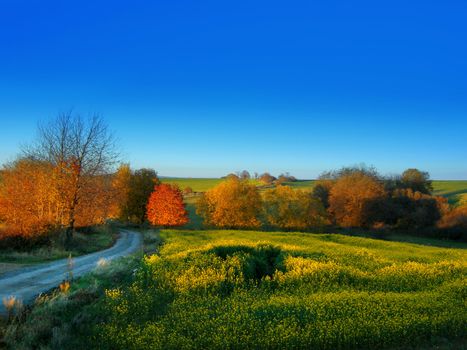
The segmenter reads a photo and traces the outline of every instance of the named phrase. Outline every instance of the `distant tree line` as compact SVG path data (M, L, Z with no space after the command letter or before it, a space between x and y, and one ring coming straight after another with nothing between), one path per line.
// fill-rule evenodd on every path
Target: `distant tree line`
M239 171L235 173L231 173L223 177L225 179L232 179L232 178L240 180L250 180L252 179L257 180L261 183L266 186L273 185L279 185L288 182L295 182L298 180L293 176L289 174L291 173L286 172L281 174L276 177L267 172L260 174L256 173L252 176L247 170L242 170L244 171Z

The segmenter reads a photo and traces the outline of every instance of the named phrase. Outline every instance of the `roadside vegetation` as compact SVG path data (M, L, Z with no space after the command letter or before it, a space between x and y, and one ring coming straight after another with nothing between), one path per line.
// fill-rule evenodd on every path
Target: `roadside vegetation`
M5 246L0 249L0 263L19 264L21 265L39 263L64 258L71 256L74 257L90 253L108 248L113 245L118 235L118 230L114 224L103 225L79 229L74 235L72 242L72 249L68 250L65 246L65 240L62 232L50 232L46 235L42 237L44 241L38 245L34 245L30 248L24 247L21 249L13 249ZM0 266L0 274L3 272Z
M64 283L48 293L38 297L32 306L20 305L12 310L10 319L0 317L0 348L4 347L14 349L79 349L86 345L86 339L91 335L93 327L102 321L100 306L104 300L106 290L131 284L144 256L140 253L136 253L130 256L121 258L114 261L108 262L103 261L94 271L82 277ZM157 252L161 242L159 234L156 230L132 228L141 232L143 236L143 254L153 254ZM99 345L92 345L93 348L99 348Z

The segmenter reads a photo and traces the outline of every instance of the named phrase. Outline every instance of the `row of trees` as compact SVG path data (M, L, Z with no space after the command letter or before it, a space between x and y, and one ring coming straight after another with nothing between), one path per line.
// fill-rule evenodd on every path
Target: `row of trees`
M247 180L254 179L260 181L264 185L274 185L272 184L280 185L286 182L294 182L298 180L287 172L283 173L276 177L267 172L263 173L264 174L259 174L255 172L252 177L247 170L243 170L235 173L231 173L224 177L224 179L230 179L232 178L240 180Z
M258 228L262 226L286 229L304 229L328 225L369 228L374 227L393 229L416 230L431 228L467 228L467 208L451 208L445 198L431 195L432 186L428 173L413 169L409 169L399 176L381 177L374 168L352 167L324 173L318 180L311 193L304 190L295 190L287 186L278 186L260 193L259 189L251 183L232 177L205 193L198 202L197 213L203 218L206 225L224 228Z
M262 195L259 190L254 184L234 178L230 178L207 192L199 199L197 206L197 213L203 218L205 225L223 228L258 228L264 225L288 229L305 229L311 227L321 226L329 223L325 209L319 200L311 196L309 192L302 190L295 190L287 186L280 186L266 190Z
M18 159L3 166L0 172L0 221L7 227L0 232L0 240L5 237L24 238L29 239L40 236L56 228L64 229L66 247L71 249L74 228L99 224L110 218L117 218L126 222L141 223L146 220L146 205L155 185L159 183L156 172L151 169L141 169L133 171L128 164L123 164L115 172L118 156L113 137L103 120L97 115L86 118L70 113L60 115L49 123L40 125L37 141L23 150Z
M110 180L108 176L118 157L115 147L114 138L101 118L96 115L86 119L70 113L63 113L50 123L39 125L37 142L24 149L22 156L16 161L4 167L0 192L0 218L12 228L23 234L30 234L44 230L46 226L57 225L66 228L66 246L70 246L75 226L91 221L95 221L108 215L107 211L110 207L109 199L113 196L110 189Z
M361 227L384 226L399 229L420 229L434 226L450 209L446 198L432 195L432 184L428 173L413 169L408 169L400 175L385 177L380 176L375 168L353 167L325 173L320 176L313 190L312 195L319 199L328 212L333 223L345 227Z

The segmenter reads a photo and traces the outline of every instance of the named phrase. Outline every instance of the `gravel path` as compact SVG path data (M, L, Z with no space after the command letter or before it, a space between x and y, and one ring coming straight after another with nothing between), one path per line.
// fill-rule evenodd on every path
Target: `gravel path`
M68 258L55 261L36 265L15 270L2 275L0 278L0 314L4 314L6 311L2 302L3 298L13 296L26 303L33 301L36 296L49 290L59 285L66 278L68 271ZM104 259L108 261L116 258L128 255L136 251L141 247L142 241L141 235L137 232L126 230L121 230L120 236L116 242L112 247L105 250L82 256L73 258L73 277L77 277L89 272L95 268L100 259Z

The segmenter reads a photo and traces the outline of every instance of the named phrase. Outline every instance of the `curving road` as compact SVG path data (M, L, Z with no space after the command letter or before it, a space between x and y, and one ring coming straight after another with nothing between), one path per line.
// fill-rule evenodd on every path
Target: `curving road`
M25 267L5 274L0 277L0 314L4 314L6 311L2 302L3 298L14 296L26 303L31 302L36 296L49 290L59 285L66 278L68 271L68 259L63 259L55 261L36 265L30 267ZM126 230L121 230L120 236L116 242L112 247L105 250L82 256L73 258L73 277L77 277L93 270L101 259L108 261L120 257L128 255L136 251L141 247L142 241L141 235L137 232Z

